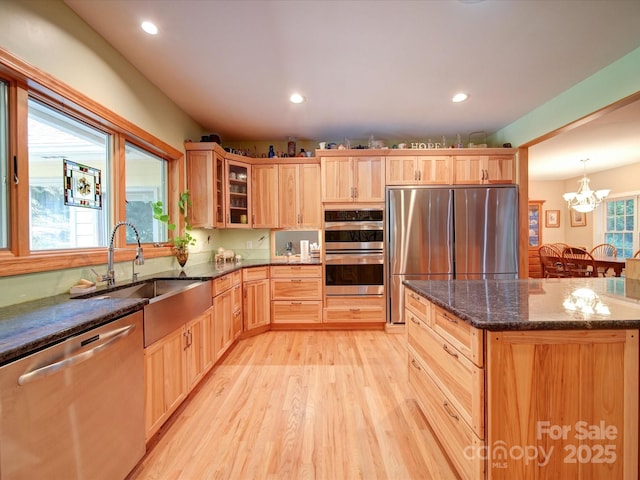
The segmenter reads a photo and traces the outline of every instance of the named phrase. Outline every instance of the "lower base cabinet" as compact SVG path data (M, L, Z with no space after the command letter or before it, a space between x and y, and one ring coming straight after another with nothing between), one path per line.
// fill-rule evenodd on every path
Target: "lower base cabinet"
M189 392L212 366L213 362L210 339L210 330L212 323L212 307L205 312L186 324L145 349L144 355L145 361L145 436L147 440L152 437L180 404Z
M271 267L270 271L271 283L271 323L275 326L282 325L289 326L299 324L318 324L322 322L322 270L320 265L280 265Z
M361 324L365 323L384 324L386 320L385 298L370 298L359 296L342 296L340 297L325 297L324 318L324 323L356 323Z
M243 270L243 328L245 332L250 332L259 328L268 326L271 322L270 307L270 293L269 266L249 268Z

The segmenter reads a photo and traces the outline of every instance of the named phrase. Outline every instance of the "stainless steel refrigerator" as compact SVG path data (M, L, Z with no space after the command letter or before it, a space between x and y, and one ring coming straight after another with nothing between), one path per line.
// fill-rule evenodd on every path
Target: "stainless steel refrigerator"
M518 277L518 203L517 186L489 186L448 188L436 187L390 187L387 191L387 214L388 222L386 231L387 273L387 296L388 320L393 323L403 323L404 289L401 282L406 279L489 279Z

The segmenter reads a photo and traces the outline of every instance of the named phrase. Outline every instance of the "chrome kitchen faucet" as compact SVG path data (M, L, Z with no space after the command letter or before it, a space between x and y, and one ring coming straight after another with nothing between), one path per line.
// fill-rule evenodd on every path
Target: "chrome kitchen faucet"
M101 275L97 274L99 281L107 281L108 286L113 286L115 283L114 258L114 241L117 230L124 225L129 226L134 231L138 245L136 251L136 255L132 264L133 271L132 276L132 281L137 280L137 274L135 271L135 265L143 265L144 263L143 251L141 246L139 234L135 226L131 223L123 220L115 225L111 234L110 241L108 249L107 272L105 275Z

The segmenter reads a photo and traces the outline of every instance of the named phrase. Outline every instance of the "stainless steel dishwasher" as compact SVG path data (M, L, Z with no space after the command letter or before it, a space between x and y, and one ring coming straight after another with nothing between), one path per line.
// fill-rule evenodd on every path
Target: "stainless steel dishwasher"
M137 312L77 336L0 368L0 479L5 480L60 479L123 480L145 452L144 429L144 373L142 312Z

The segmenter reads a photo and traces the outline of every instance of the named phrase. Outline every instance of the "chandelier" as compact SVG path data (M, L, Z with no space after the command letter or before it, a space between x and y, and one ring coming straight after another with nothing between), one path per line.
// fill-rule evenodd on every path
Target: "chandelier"
M610 189L603 189L595 191L591 190L589 185L590 181L586 175L586 162L590 159L582 159L584 172L583 178L578 181L579 187L577 192L565 193L563 196L564 200L567 201L568 207L580 212L584 213L593 211L596 206L600 204L605 197L610 193Z

